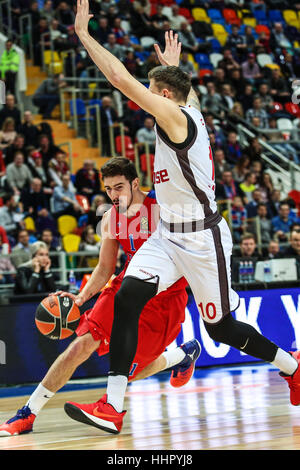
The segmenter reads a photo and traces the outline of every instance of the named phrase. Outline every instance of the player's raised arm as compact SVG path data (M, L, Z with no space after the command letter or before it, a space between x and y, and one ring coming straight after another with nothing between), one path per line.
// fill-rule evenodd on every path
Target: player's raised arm
M88 31L88 24L90 19L93 15L89 14L89 4L88 0L77 0L77 12L75 22L75 30L81 42L96 65L114 87L120 90L123 94L136 103L143 109L163 122L168 122L172 119L175 125L177 121L180 126L183 121L182 114L177 106L172 100L166 99L162 96L157 95L151 92L130 74L119 59L118 59L91 37Z
M180 62L181 44L178 40L178 34L173 34L173 31L167 31L165 34L165 49L163 53L158 44L154 44L154 47L161 65L171 66L175 66L179 67ZM197 95L192 86L189 93L186 104L196 108L200 111L200 103Z

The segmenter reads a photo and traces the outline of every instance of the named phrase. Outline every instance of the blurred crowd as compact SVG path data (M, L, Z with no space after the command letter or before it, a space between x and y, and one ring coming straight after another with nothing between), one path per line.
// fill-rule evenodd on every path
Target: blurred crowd
M152 2L148 0L90 0L90 8L93 15L89 25L91 35L121 60L127 69L138 79L147 79L148 72L159 63L153 48L154 41L164 47L164 33L170 29L176 31L182 44L181 67L191 76L193 85L198 94L210 139L215 168L216 195L221 212L230 224L236 249L235 256L259 259L283 257L295 257L300 263L300 210L298 197L287 193L261 156L263 150L259 138L270 144L295 164L299 164L298 132L300 128L300 109L292 98L295 80L300 70L300 28L285 17L285 10L289 9L298 17L300 6L297 2L247 0L187 0ZM99 171L89 159L76 174L71 175L67 156L53 141L51 126L45 122L34 125L32 111L26 110L22 118L16 98L14 83L19 61L15 58L12 70L6 67L7 55L14 52L14 44L9 40L6 44L6 51L0 59L0 69L9 91L5 105L0 111L0 190L2 195L0 213L0 236L2 253L9 252L12 257L1 259L0 272L15 268L29 261L31 245L42 240L51 251L64 249L57 222L62 213L72 215L78 220L76 229L81 238L80 249L98 249L100 242L95 235L96 211L98 206L106 203L105 193L101 191ZM13 0L13 26L18 32L19 24L18 19L25 11L32 17L34 54L34 64L42 66L42 49L52 46L59 56L65 53L65 75L58 74L47 78L33 95L32 102L44 119L49 119L59 100L59 90L73 74L70 50L75 52L75 72L78 79L95 76L93 64L82 47L74 31L75 3L70 1L45 0L43 5L34 0ZM151 153L155 149L154 119L107 85L107 93L101 97L101 120L104 155L110 155L109 126L122 121L131 152L125 155L132 159L133 143L148 144ZM241 121L253 131L254 136L246 146L241 141L236 124ZM231 21L225 16L231 8L236 15ZM34 227L28 227L28 217L34 219ZM10 282L9 277L2 275L0 282Z

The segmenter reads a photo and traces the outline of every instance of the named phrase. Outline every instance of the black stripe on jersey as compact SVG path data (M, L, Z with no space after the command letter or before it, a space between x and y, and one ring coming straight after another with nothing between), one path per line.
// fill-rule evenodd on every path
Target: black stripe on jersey
M210 207L208 199L204 191L198 188L193 172L191 168L188 156L188 151L194 143L197 137L198 133L197 127L193 119L185 110L181 109L182 112L186 115L188 123L188 134L187 138L184 142L179 144L172 142L164 131L157 125L157 132L160 138L175 152L184 177L190 185L195 195L204 208L204 212L205 218L213 213Z
M219 285L221 302L222 312L222 317L230 313L229 287L227 272L226 266L226 262L222 244L221 237L220 229L218 225L216 225L210 229L213 236L216 254L217 260L218 271L219 279Z

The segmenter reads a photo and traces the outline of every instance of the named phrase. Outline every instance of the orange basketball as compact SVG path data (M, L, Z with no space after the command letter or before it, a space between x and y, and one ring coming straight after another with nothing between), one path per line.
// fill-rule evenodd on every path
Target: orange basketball
M67 296L63 297L52 295L43 299L37 308L35 315L35 322L38 329L43 335L53 340L64 339L72 335L78 326L80 318L80 311L77 305Z

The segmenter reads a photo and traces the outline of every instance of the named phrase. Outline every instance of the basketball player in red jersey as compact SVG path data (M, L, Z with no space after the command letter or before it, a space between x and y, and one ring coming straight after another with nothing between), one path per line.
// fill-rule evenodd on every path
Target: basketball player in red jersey
M89 35L88 24L91 17L88 0L77 0L77 12L75 22L75 30L81 42L96 65L114 87L155 118L156 142L154 164L154 182L157 200L160 208L160 219L157 230L144 244L130 263L115 299L114 318L110 342L110 366L106 394L98 404L97 413L107 423L117 421L119 426L124 417L123 406L131 364L138 344L137 327L143 307L156 295L165 290L183 276L189 284L208 333L213 340L226 344L277 367L290 388L290 400L293 405L300 405L300 351L288 353L262 335L249 324L237 321L232 314L239 306L239 296L231 287L230 263L233 243L230 230L225 220L217 213L213 160L209 139L197 96L191 86L191 79L179 68L180 45L172 32L166 32L166 48L163 54L157 49L161 65L151 70L148 76L150 83L149 89L133 77L119 60ZM102 429L107 430L108 426L104 424ZM118 416L110 410L116 410Z
M109 352L109 344L114 312L114 298L120 287L129 262L145 241L156 228L158 211L154 191L147 193L141 192L135 166L127 158L116 157L109 160L101 169L102 177L106 191L114 206L104 214L101 225L101 246L98 264L84 288L77 296L64 292L56 292L57 295L69 296L80 306L100 291L111 278L115 270L118 251L121 245L127 256L127 261L123 270L100 295L93 308L84 313L76 331L77 337L53 364L44 378L22 409L18 411L17 415L0 426L0 436L10 436L30 432L37 414L47 402L70 378L78 366L88 359L93 352L97 351L100 356ZM166 347L174 341L178 335L185 317L185 309L187 301L186 284L185 278L181 278L165 292L157 296L146 305L139 324L139 344L129 374L130 381L147 377L167 368L172 368L171 385L178 387L188 382L194 370L195 363L200 354L200 346L197 340L190 341L177 348L165 351ZM104 424L94 411L98 404L83 405L78 409L77 404L67 403L65 409L69 416L84 423L97 427ZM117 422L106 425L110 433L118 433L120 429Z

